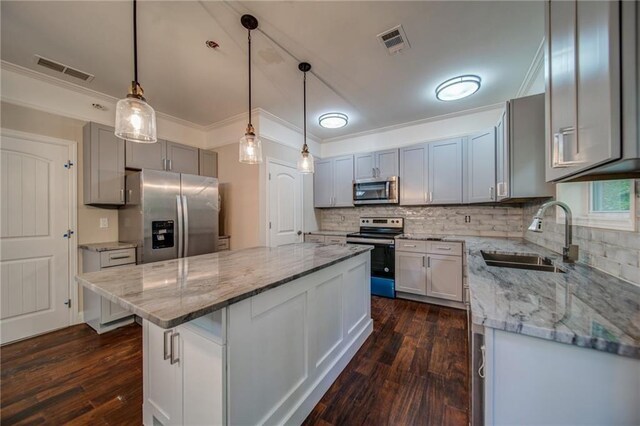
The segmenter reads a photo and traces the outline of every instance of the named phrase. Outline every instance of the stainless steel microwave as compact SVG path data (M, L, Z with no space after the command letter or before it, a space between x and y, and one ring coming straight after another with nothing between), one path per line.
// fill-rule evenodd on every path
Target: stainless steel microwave
M353 201L354 205L376 204L396 204L399 202L398 197L398 176L394 176L386 178L372 178L353 180Z

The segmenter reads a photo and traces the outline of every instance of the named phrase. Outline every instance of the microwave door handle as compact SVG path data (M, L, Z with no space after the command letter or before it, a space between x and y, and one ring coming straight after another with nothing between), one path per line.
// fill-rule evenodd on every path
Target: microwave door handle
M389 181L387 181L385 185L385 199L388 200L390 196L390 188L391 182Z

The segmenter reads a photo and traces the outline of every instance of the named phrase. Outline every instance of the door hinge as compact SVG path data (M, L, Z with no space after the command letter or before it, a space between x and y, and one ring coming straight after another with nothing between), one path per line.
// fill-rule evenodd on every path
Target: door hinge
M68 299L64 302L65 306L66 304L68 308L71 308L72 304L71 299Z
M72 161L68 160L65 164L64 162L64 167L68 169L69 169L75 164Z
M70 239L71 237L74 233L75 232L69 229L63 236L65 238L66 238Z

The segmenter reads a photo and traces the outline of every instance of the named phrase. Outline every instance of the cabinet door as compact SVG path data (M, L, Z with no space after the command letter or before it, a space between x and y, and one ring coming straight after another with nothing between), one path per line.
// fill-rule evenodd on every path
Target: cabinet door
M399 161L398 157L400 152L396 149L391 150L381 151L375 153L375 164L377 176L382 178L386 178L394 176L398 176Z
M371 178L375 176L375 170L376 164L375 157L375 153L367 153L365 154L359 154L355 155L355 179L362 179Z
M423 295L427 295L427 280L426 255L422 253L404 252L396 251L395 278L395 282L396 290L404 292Z
M157 142L152 144L138 143L127 141L126 144L126 166L127 168L140 170L145 169L164 170L165 166L166 150L166 141L162 140L158 140Z
M495 163L496 155L496 149L495 128L491 128L483 132L470 136L466 142L466 166L465 171L466 175L465 184L466 202L470 203L487 202L495 201L495 193L496 171Z
M180 424L187 425L224 425L224 397L226 393L224 377L225 371L225 352L223 346L202 336L188 327L178 327L180 346L180 362L182 366L182 380L184 392L182 396L183 406L183 418Z
M315 162L315 169L313 177L314 181L314 207L331 207L333 200L333 162L330 160L319 160Z
M204 176L213 177L218 178L218 166L217 162L218 160L218 156L217 152L199 149L199 175Z
M400 190L399 192L401 205L419 205L427 203L428 183L428 145L424 144L408 147L400 149L400 176L399 180Z
M462 278L462 257L430 254L427 257L427 296L462 302L463 287Z
M199 171L199 152L198 148L167 141L166 144L166 157L168 162L168 170L178 173L183 173L197 175Z
M124 205L124 166L125 162L124 141L116 137L113 128L95 123L90 123L85 126L83 137L84 177L84 203L96 205L104 204L109 205Z
M333 191L334 201L333 205L337 207L353 207L353 178L354 174L353 155L334 158L333 161Z
M499 201L509 197L509 157L508 153L509 149L508 120L508 107L502 112L501 117L496 126L496 199Z
M451 204L462 203L462 139L452 139L439 142L429 143L429 201L433 204Z
M177 425L183 423L182 414L183 401L181 361L171 364L171 356L165 359L165 353L170 353L171 337L175 331L174 329L165 330L145 320L144 325L144 335L145 343L143 349L144 363L143 367L144 391L144 423L148 425L158 424L154 419L165 425ZM174 338L174 349L179 350L179 336Z

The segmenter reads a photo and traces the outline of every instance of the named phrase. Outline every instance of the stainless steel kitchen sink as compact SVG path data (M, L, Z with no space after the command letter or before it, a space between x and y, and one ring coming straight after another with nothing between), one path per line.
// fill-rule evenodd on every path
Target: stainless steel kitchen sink
M564 273L565 271L553 265L552 259L544 258L534 254L501 253L481 251L483 258L488 266L522 269L560 273Z

